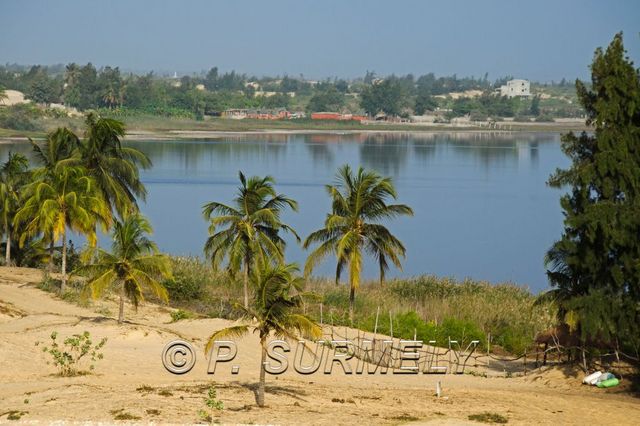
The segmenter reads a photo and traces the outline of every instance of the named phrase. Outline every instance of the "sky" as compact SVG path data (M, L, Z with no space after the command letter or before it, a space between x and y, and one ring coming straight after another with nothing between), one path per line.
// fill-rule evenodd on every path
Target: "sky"
M108 1L68 0L49 1L21 0L0 0L0 63L51 64L75 62L117 66L124 70L142 72L152 70L182 75L217 67L223 71L235 70L252 75L303 75L308 78L357 77L372 69L379 75L433 72L437 75L482 76L487 72L492 80L507 75L539 81L586 78L595 47L606 46L617 32L623 31L629 56L640 64L640 1L543 0L529 1L504 0L394 1L327 0L215 1L114 0Z

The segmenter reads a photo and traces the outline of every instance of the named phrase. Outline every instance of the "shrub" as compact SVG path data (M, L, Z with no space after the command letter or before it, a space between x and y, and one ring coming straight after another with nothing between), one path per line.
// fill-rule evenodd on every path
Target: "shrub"
M170 300L181 301L198 299L202 298L205 286L211 283L211 279L213 275L213 271L205 265L199 259L191 257L171 257L173 277L162 283L169 293Z
M546 115L541 115L537 117L536 117L535 121L538 122L553 122L555 121L554 118L549 115L544 114Z
M443 346L448 345L449 339L453 340L457 340L460 345L464 348L473 340L478 340L483 344L486 340L485 334L476 323L470 320L466 320L455 318L446 318L440 325L436 327L436 341L439 346Z
M469 420L477 421L487 423L495 423L504 424L508 423L508 418L497 413L485 412L484 413L474 414L468 416Z
M181 309L177 309L179 310L173 311L170 314L172 321L170 322L176 322L185 319L191 318L192 316L190 313Z
M94 363L103 358L102 347L107 343L107 338L101 339L99 343L94 345L91 339L90 333L87 331L81 334L75 334L65 339L61 345L57 340L58 334L55 330L50 336L51 342L50 346L43 347L43 352L48 354L52 357L54 366L58 368L60 376L73 376L83 373L78 370L81 361L88 355L92 363L89 366L89 371L94 369ZM37 347L41 342L36 342Z
M33 131L40 130L40 126L36 124L35 119L39 118L40 114L36 108L27 104L19 104L0 109L0 128L3 128L22 131Z
M484 112L475 110L470 113L470 120L473 121L487 121L488 117L488 115Z
M521 115L519 114L515 116L513 120L515 122L531 122L531 117L525 115Z

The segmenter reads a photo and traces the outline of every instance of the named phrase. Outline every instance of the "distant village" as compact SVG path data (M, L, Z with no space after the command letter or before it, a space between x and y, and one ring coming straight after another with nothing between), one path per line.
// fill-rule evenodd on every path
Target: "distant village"
M411 74L379 77L368 70L365 76L347 80L341 79L310 80L303 77L256 77L229 71L221 74L215 66L206 72L180 76L176 73L162 75L123 73L116 67L96 67L91 64L81 65L73 64L45 66L0 65L0 104L11 108L0 108L0 127L33 130L43 127L42 119L61 115L80 116L87 110L96 110L109 116L122 117L146 115L204 120L210 119L284 121L288 120L354 123L386 123L450 125L476 123L480 126L505 121L553 122L557 120L584 120L584 112L578 103L574 85L563 79L558 83L538 83L506 76L491 82L486 74L482 78L449 76L436 77L432 72L416 77ZM20 109L19 105L31 105L37 109Z
M410 120L394 116L389 116L381 112L373 116L328 111L314 112L308 114L304 111L289 111L283 108L269 109L242 109L234 108L210 114L224 118L240 120L245 119L270 120L280 120L309 118L313 120L338 121L353 121L361 123L369 121L406 122ZM505 82L507 83L494 90L495 96L504 96L508 98L520 97L526 99L531 98L530 85L529 80L516 79ZM468 96L469 97L479 96L483 92L476 90L470 93L454 94L454 97ZM267 92L256 90L255 96L275 96L278 92ZM258 84L254 82L247 83L256 89L260 88ZM288 92L288 96L295 97L296 92ZM205 90L204 85L199 85L198 90ZM439 97L444 98L441 94Z

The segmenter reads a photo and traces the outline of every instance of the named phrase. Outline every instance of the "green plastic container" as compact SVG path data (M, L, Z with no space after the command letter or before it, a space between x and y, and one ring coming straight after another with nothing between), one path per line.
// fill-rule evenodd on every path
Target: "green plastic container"
M600 388L607 388L616 386L619 384L619 380L616 378L611 378L597 383L597 387Z

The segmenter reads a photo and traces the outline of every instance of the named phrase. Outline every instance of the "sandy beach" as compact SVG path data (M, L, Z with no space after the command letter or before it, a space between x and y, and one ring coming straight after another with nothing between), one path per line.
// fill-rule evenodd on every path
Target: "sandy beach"
M213 419L224 424L349 424L364 422L371 424L479 424L468 419L469 415L485 412L494 412L505 416L510 424L576 424L595 423L605 415L609 424L634 424L640 416L640 403L623 386L606 390L581 385L582 374L577 370L550 369L533 371L525 377L482 377L474 375L346 375L338 369L330 375L318 373L306 377L291 370L280 376L267 376L267 407L261 409L256 406L253 390L258 377L259 345L257 337L251 336L238 341L238 354L233 363L241 369L235 376L227 365L220 364L214 375L208 374L203 349L206 338L213 331L232 323L221 319L194 319L171 323L170 308L147 303L136 311L127 305L127 322L119 327L112 314L118 311L114 301L95 301L86 308L69 303L34 286L42 277L40 270L2 267L0 273L0 422L6 422L10 412L22 413L19 421L113 422L118 414L126 413L137 423L199 423L198 411L204 407L203 400L210 384L214 383L225 408ZM74 377L60 377L35 342L47 342L53 330L63 337L89 330L94 341L107 336L103 360L97 362L93 373ZM198 361L190 372L180 376L169 373L162 365L161 352L166 343L178 337L193 343ZM443 392L439 399L435 396L436 381L441 381Z

